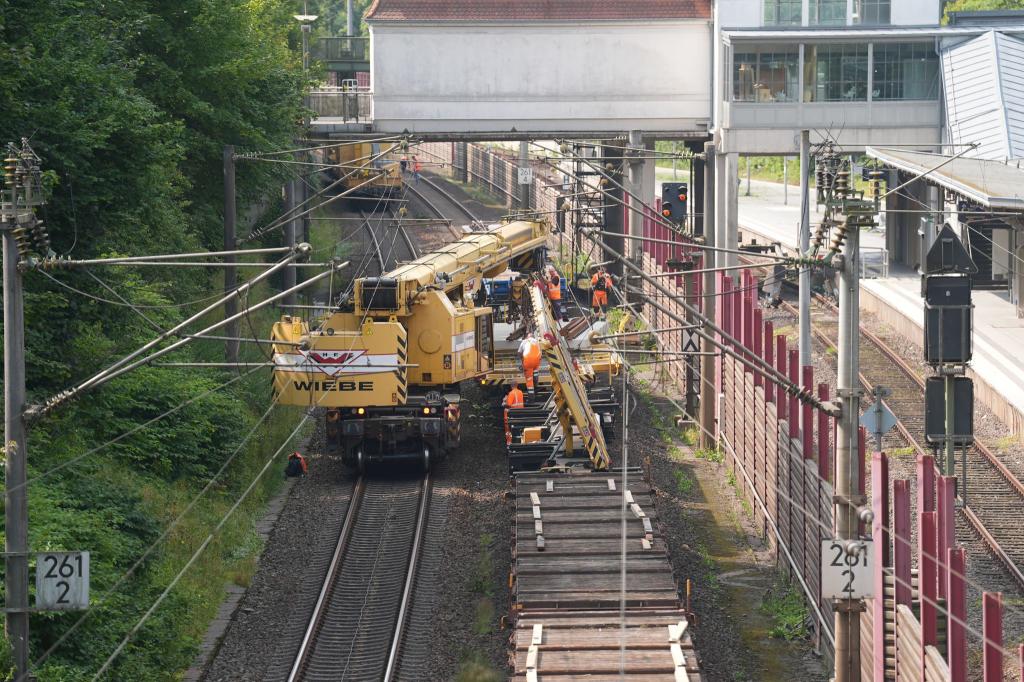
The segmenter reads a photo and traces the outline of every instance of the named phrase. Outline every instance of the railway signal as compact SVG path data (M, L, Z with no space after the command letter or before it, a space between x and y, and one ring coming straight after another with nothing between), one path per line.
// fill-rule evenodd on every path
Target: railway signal
M687 215L688 197L688 184L684 182L665 182L662 186L662 216L674 223L680 226L685 220Z
M953 230L947 223L940 231L926 256L922 288L925 312L924 351L925 360L938 374L926 381L926 433L929 442L942 447L945 453L944 468L946 475L953 475L955 464L955 446L973 443L973 383L965 377L966 367L972 356L972 277L979 270ZM962 480L960 489L966 489L967 482Z

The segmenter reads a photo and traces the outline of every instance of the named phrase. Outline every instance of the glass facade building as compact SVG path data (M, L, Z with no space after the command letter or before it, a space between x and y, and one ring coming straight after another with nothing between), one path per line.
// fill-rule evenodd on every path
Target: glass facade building
M938 56L932 42L876 42L872 43L830 43L791 45L749 45L735 44L732 60L732 101L765 103L786 102L843 102L937 100L940 93L940 72Z

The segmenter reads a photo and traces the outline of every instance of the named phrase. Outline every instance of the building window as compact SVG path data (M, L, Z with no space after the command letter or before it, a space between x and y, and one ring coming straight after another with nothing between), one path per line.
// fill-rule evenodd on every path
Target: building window
M800 25L802 22L802 0L764 0L764 25Z
M891 0L854 0L854 12L855 22L864 25L891 25Z
M939 61L933 45L929 43L917 43L881 44L875 43L873 55L872 99L884 101L901 100L934 100L938 98L939 82Z
M810 0L809 5L810 14L809 21L811 25L846 25L847 0Z
M734 53L733 100L743 102L792 102L798 100L799 52L795 49L778 48Z
M856 44L805 46L805 101L865 101L867 97L867 80L868 46Z

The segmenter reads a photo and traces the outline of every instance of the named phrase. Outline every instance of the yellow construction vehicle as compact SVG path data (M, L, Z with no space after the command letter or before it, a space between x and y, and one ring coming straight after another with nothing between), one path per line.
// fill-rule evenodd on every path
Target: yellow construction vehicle
M299 318L285 316L274 327L274 388L282 404L325 408L326 449L361 471L370 463L396 459L414 459L427 467L459 444L460 424L460 382L479 379L493 367L492 309L471 302L486 277L493 277L511 267L534 270L544 263L544 248L549 230L546 223L515 219L479 232L475 232L378 277L363 277L355 281L352 298L344 308L327 316L315 329Z
M377 197L389 198L398 195L402 189L403 179L400 169L400 158L402 154L397 143L372 143L366 142L345 144L329 147L323 153L324 159L335 179L341 181L338 191L349 191L352 196ZM367 204L368 210L374 204Z

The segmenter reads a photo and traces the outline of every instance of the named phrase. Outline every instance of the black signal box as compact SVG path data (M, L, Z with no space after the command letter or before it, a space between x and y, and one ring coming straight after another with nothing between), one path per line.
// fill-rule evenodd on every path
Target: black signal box
M662 184L662 216L674 223L679 224L683 223L687 217L688 195L688 184L679 182L666 182Z
M974 441L973 426L974 397L972 380L965 377L954 377L953 392L954 411L953 426L953 438L956 445L971 445ZM925 416L925 436L928 443L933 445L944 444L946 436L945 413L945 377L928 377L926 381L925 401L926 405Z
M925 361L932 365L966 363L972 358L972 326L971 281L970 277L955 275L935 275L923 277L925 303L924 308L924 351Z

